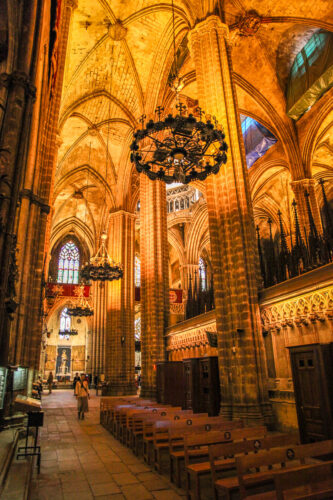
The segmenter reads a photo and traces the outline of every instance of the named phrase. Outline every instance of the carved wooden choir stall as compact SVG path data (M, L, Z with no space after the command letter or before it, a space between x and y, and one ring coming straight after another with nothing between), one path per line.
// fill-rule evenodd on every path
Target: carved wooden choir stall
M157 402L176 406L180 406L184 409L192 409L194 413L207 413L211 416L218 415L220 406L220 391L218 365L218 359L214 355L202 358L194 358L176 362L172 361L161 362L157 364Z

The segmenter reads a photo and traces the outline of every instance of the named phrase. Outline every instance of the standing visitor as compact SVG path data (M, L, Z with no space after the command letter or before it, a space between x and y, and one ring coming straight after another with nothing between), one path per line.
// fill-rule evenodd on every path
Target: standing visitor
M53 373L51 372L49 372L49 375L47 381L48 386L49 390L49 394L53 393L52 392L53 380Z
M76 395L76 385L79 380L80 382L80 377L77 371L73 380L73 384L74 396Z
M75 395L76 393L78 404L78 419L84 419L84 413L88 411L88 407L89 389L85 374L81 374L81 378L76 384Z

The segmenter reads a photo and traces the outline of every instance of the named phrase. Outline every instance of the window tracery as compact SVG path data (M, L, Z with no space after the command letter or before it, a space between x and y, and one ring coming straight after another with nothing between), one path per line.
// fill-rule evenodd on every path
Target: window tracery
M64 332L69 332L71 328L71 318L68 314L66 306L61 313L60 318L60 331L65 333L59 334L60 339L64 339L68 340L69 339L69 335L68 335Z
M205 262L203 258L201 256L199 259L199 270L201 281L201 287L202 291L208 290L207 289L207 267Z
M135 256L135 285L136 287L140 287L141 283L141 265L140 258L137 256Z
M79 266L80 258L79 251L77 247L73 241L69 241L62 247L59 255L58 268L58 283L78 284L79 280Z

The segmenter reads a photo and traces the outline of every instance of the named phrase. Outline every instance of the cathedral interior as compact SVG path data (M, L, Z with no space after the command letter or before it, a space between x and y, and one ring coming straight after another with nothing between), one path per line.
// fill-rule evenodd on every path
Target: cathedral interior
M98 406L140 399L241 423L245 428L261 425L276 433L300 433L299 445L333 440L333 6L326 0L104 0L0 0L0 430L14 428L18 420L17 397L34 397L37 377L46 382L50 373L60 394L72 387L75 374L86 373L91 387L100 388ZM169 497L154 495L141 498L178 498L180 490ZM113 498L135 498L124 490ZM333 498L333 484L329 494L310 498Z

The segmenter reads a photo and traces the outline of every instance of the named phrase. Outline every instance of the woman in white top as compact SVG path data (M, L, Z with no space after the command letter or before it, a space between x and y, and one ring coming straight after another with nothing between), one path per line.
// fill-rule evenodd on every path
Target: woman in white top
M81 378L77 381L75 389L75 394L77 398L78 406L78 419L84 419L84 412L88 412L88 408L89 388L88 383L84 374L81 374Z

